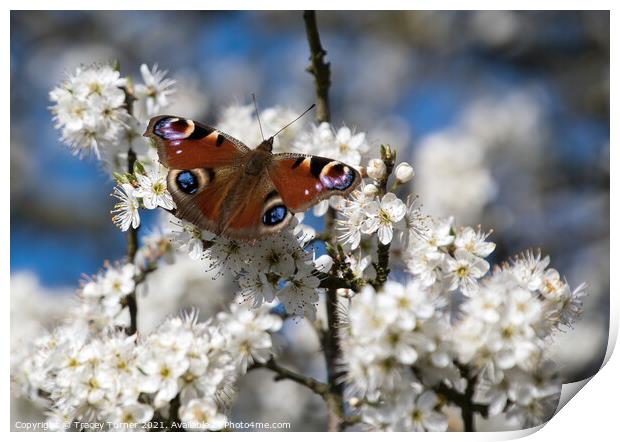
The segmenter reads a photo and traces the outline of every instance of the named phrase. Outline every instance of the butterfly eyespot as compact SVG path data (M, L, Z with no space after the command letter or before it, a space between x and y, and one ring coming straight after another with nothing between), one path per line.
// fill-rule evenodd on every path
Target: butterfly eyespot
M162 138L168 140L180 140L188 138L193 134L195 127L194 121L175 117L165 117L158 121L153 128L153 133Z
M277 205L268 209L264 214L262 220L263 224L269 226L273 226L283 222L286 218L288 210L284 205Z
M355 173L350 167L335 161L324 167L320 175L320 179L327 189L346 190L351 186L355 179Z
M176 183L179 189L183 192L189 194L194 194L198 190L199 184L198 180L195 174L190 171L182 171L177 175L176 179Z

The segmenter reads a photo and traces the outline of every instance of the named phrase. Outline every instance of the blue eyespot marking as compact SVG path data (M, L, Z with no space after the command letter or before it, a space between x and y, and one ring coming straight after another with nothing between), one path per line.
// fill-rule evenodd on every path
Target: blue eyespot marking
M282 222L286 218L287 212L287 208L283 205L277 205L267 210L263 216L262 220L263 224L269 226L273 226L278 224Z
M193 194L197 191L198 187L198 181L196 176L190 171L182 171L177 175L176 179L176 183L181 191L188 194Z
M330 166L325 166L329 168L323 171L320 178L321 181L326 188L331 190L334 189L343 191L349 188L355 180L355 172L350 167L341 163L337 163Z

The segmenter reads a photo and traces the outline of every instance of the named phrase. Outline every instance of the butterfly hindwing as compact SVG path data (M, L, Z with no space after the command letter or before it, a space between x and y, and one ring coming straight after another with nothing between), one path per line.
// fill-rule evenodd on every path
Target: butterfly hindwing
M229 166L214 169L206 168L195 168L187 170L177 169L169 170L167 178L167 186L177 207L174 216L192 223L201 228L214 232L218 232L218 226L222 217L222 212L225 200L230 191L235 168Z
M320 201L335 195L346 195L360 184L361 178L359 172L352 167L338 161L323 157L298 154L287 153L274 155L272 163L269 169L269 176L287 208L294 212L303 212Z
M265 170L265 172L256 177L246 177L235 187L235 191L231 193L230 203L226 205L226 224L221 230L222 235L242 239L254 239L278 232L288 225L292 218L292 213L288 210Z
M210 127L186 118L164 115L151 118L144 135L152 139L157 147L160 162L169 169L167 180L167 186L177 207L175 215L204 229L217 232L221 222L225 199L230 192L236 172L244 157L250 151L244 144L230 136Z

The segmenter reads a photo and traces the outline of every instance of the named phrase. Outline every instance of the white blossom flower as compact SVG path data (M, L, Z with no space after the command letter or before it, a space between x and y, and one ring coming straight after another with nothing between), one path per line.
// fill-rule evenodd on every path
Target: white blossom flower
M544 273L550 261L550 257L541 258L541 254L540 251L536 254L528 250L514 261L513 269L513 273L524 286L530 290L537 290L541 287L544 277Z
M175 206L172 197L167 189L166 176L160 169L153 169L144 174L137 173L136 176L139 186L134 195L142 198L145 208L149 209L153 209L159 206L165 209L172 210Z
M551 307L553 313L551 316L552 320L557 318L560 323L568 327L572 327L577 319L583 312L583 298L588 295L587 290L587 285L584 283L578 286L575 290L572 290L567 286L563 296L555 302L555 308Z
M355 135L347 126L343 126L337 130L335 140L336 148L333 153L335 154L334 158L337 158L346 163L355 166L361 164L361 158L364 153L368 151L369 147L366 141L366 136L364 132L360 132ZM330 156L331 152L326 152L327 156Z
M182 422L187 425L187 429L193 431L215 431L223 429L225 427L227 420L226 416L220 413L215 402L208 399L194 399L186 405L179 408L179 416Z
M394 224L403 219L407 211L406 205L392 193L388 193L382 197L381 202L375 201L370 202L365 208L365 212L368 217L363 224L362 231L368 235L377 231L379 240L383 244L388 244L392 241Z
M484 258L491 254L495 248L495 243L485 241L490 233L481 233L480 229L476 232L472 227L465 227L458 232L454 240L454 244L457 248L482 258Z
M168 72L159 70L156 63L151 69L145 64L140 65L140 72L142 77L143 83L137 83L134 88L134 93L136 97L134 104L137 114L142 120L146 120L151 117L157 115L164 108L169 105L169 96L174 93L174 80L165 78Z
M360 243L362 233L367 217L365 210L368 204L374 200L374 197L368 196L364 193L358 190L354 190L349 197L349 199L345 200L341 210L342 218L337 220L337 228L339 232L339 240L345 244L348 244L352 250L358 249Z
M312 274L313 267L302 267L294 274L287 277L284 287L278 292L277 296L285 306L288 313L294 315L301 316L305 316L310 319L314 319L316 314L316 304L318 301L317 289L321 280Z
M114 424L112 429L136 429L155 418L182 420L184 430L224 430L240 376L274 359L274 343L286 316L305 316L314 324L324 326L325 310L316 318L322 275L349 280L356 289L337 289L337 328L342 356L336 361L346 400L363 424L382 431L445 431L448 427L447 411L438 397L439 386L472 396L476 403L488 405L490 415L502 413L528 426L540 423L552 416L561 385L557 369L546 357L555 332L572 326L583 310L584 284L572 291L567 281L538 253L528 251L508 263L498 264L491 274L487 258L496 248L481 227L455 227L454 217L437 219L423 215L416 198L399 199L394 193L383 194L377 181L387 179L387 165L370 148L365 133L324 123L305 129L302 122L287 129L276 139L276 149L292 146L300 152L336 159L356 167L367 163L366 172L371 181L345 198L337 195L314 206L315 215L334 214L339 243L336 254L324 254L313 228L303 224L303 214L297 214L289 227L275 235L249 242L231 240L196 228L185 221L175 222L180 230L148 236L133 262L109 264L81 285L74 307L67 309L66 322L49 332L38 329L31 345L11 351L11 379L17 393L30 399L43 409L51 429L64 430L72 423ZM173 209L174 204L155 150L141 135L145 121L168 105L176 83L162 71L144 64L139 67L143 80L133 87L111 65L82 66L50 93L55 123L75 153L94 152L108 169L127 175L128 148L138 156L132 184L118 174L112 221L124 231L140 226L139 207ZM459 219L473 215L496 195L485 154L500 138L475 111L456 129L426 138L417 152L420 192L430 196L431 213L457 212ZM204 285L191 282L202 267L190 260L208 259L207 270L219 269L214 279L225 275L239 286L233 303L221 312L219 293L208 297L208 310L219 309L203 322L195 309L163 320L156 328L140 319L140 332L126 337L130 319L127 295L150 295L154 285L170 302L139 302L141 315L159 317L170 307L195 299L189 292L205 293ZM253 106L234 106L224 110L217 127L253 146L262 140ZM291 110L274 106L260 113L266 135L275 132L298 116ZM411 165L403 161L394 168L394 187L410 182L415 174ZM390 245L389 280L379 279L382 262L372 260ZM157 265L160 277L146 291L136 285ZM174 257L180 265L167 267L161 259ZM133 106L128 106L127 93L135 94ZM178 416L170 414L178 400Z
M439 248L447 246L453 243L455 237L453 233L453 227L454 219L450 217L445 219L438 220L434 220L432 227L424 237L427 246L432 250L438 250Z
M260 113L260 119L263 129L265 137L275 134L300 115L300 113L284 107L277 106L264 109ZM299 120L294 124L290 125L280 133L274 140L274 152L285 152L290 151L290 147L294 142L304 128L304 120ZM261 141L257 139L257 143Z
M333 265L334 261L332 257L326 254L314 259L314 264L316 269L321 272L326 273L328 273L331 269Z
M414 177L415 173L412 166L406 162L402 162L396 165L393 172L397 179L399 183L403 184L409 182Z
M305 153L323 156L339 160L352 166L358 166L361 164L363 155L369 150L369 146L366 140L366 135L362 132L354 134L349 127L343 126L335 134L329 123L324 122L319 125L312 128L310 132L303 133L299 136L294 144L295 150Z
M135 283L134 279L136 271L134 264L128 263L120 267L110 267L107 272L106 272L102 281L102 289L107 297L118 299L133 292L135 288Z
M114 208L111 212L113 215L112 220L122 231L126 231L131 227L135 229L140 225L139 203L136 197L135 189L129 184L122 184L114 188L112 195L120 201L115 204Z
M446 431L448 424L447 416L435 410L439 403L436 394L431 390L426 390L414 400L412 396L405 400L400 410L402 414L402 430L409 431Z
M375 184L369 183L371 184L366 184L363 188L363 192L365 196L371 198L379 194L379 189Z
M387 168L385 163L382 159L374 158L369 161L366 169L367 171L367 175L371 178L378 181L384 179L387 172Z
M442 270L442 266L446 257L442 253L432 249L424 244L416 248L410 248L405 259L407 266L407 270L412 274L418 277L421 284L425 287L431 287L436 281L440 280L443 274Z
M142 356L138 363L140 371L143 374L139 380L139 389L143 392L155 394L154 403L156 407L162 407L175 397L179 391L179 384L178 379L186 371L189 366L189 362L187 359L163 352L154 352Z
M329 201L330 200L325 200L321 201L313 207L313 214L318 217L324 216L327 212L330 206Z
M280 277L267 274L263 271L252 268L246 272L240 274L237 281L240 289L239 294L244 301L251 300L254 308L261 306L265 302L269 303L273 301L278 290L278 283Z
M269 332L274 332L280 329L282 321L279 316L271 314L263 307L255 311L233 304L230 308L230 313L222 312L218 314L218 320L224 324L224 332L228 337L228 349L234 357L241 373L245 373L248 366L255 362L265 363L272 354L272 341Z
M454 258L448 257L446 263L449 290L455 290L457 287L461 289L462 293L468 296L472 295L478 286L477 280L486 274L490 267L488 262L460 249L457 249Z
M544 297L550 300L559 300L564 297L566 292L568 289L568 284L564 281L562 279L558 271L554 269L547 269L544 273L542 282L540 286L539 290Z
M419 203L417 198L409 196L406 203L406 211L401 222L397 226L400 231L399 239L402 248L406 250L407 249L412 238L422 239L426 238L430 229L430 221L428 217L422 214Z
M203 231L191 223L181 220L178 225L182 230L174 230L170 232L171 239L174 245L180 250L187 253L191 259L198 260L202 258L204 254L204 240L206 239Z
M253 144L257 145L261 140L260 132L257 121L254 115L254 106L251 104L247 105L232 105L223 109L218 120L216 127L225 132L249 145Z
M143 426L137 424L143 424L150 421L154 414L154 409L150 406L136 401L132 402L122 403L116 407L109 417L112 423L121 425L117 427L118 431L139 431L143 429Z
M254 245L255 250L253 254L252 264L262 271L267 272L274 272L280 275L288 275L294 272L295 268L295 261L291 254L291 239L286 235L282 235L277 237L270 237ZM295 241L292 247L297 247L297 242Z

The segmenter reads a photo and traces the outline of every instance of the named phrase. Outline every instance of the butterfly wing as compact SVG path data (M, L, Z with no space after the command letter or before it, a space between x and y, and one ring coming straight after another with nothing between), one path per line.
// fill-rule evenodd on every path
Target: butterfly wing
M249 240L255 239L278 232L287 226L293 217L292 213L288 210L266 171L255 177L244 176L240 181L225 203L224 208L226 223L221 229L220 234L231 238Z
M274 155L269 171L269 175L285 206L293 212L303 212L320 201L335 195L346 195L356 188L362 180L359 172L352 167L338 161L323 157L299 154L288 153Z
M167 185L177 208L175 215L200 227L217 233L221 226L225 200L233 188L239 167L250 150L238 140L211 127L180 117L162 115L151 119L144 135L153 140L157 148L160 162L168 168Z
M203 167L212 168L237 164L250 150L247 146L238 140L209 126L185 118L166 115L151 118L144 135L152 139L157 147L160 162L170 169L191 169L197 167Z

